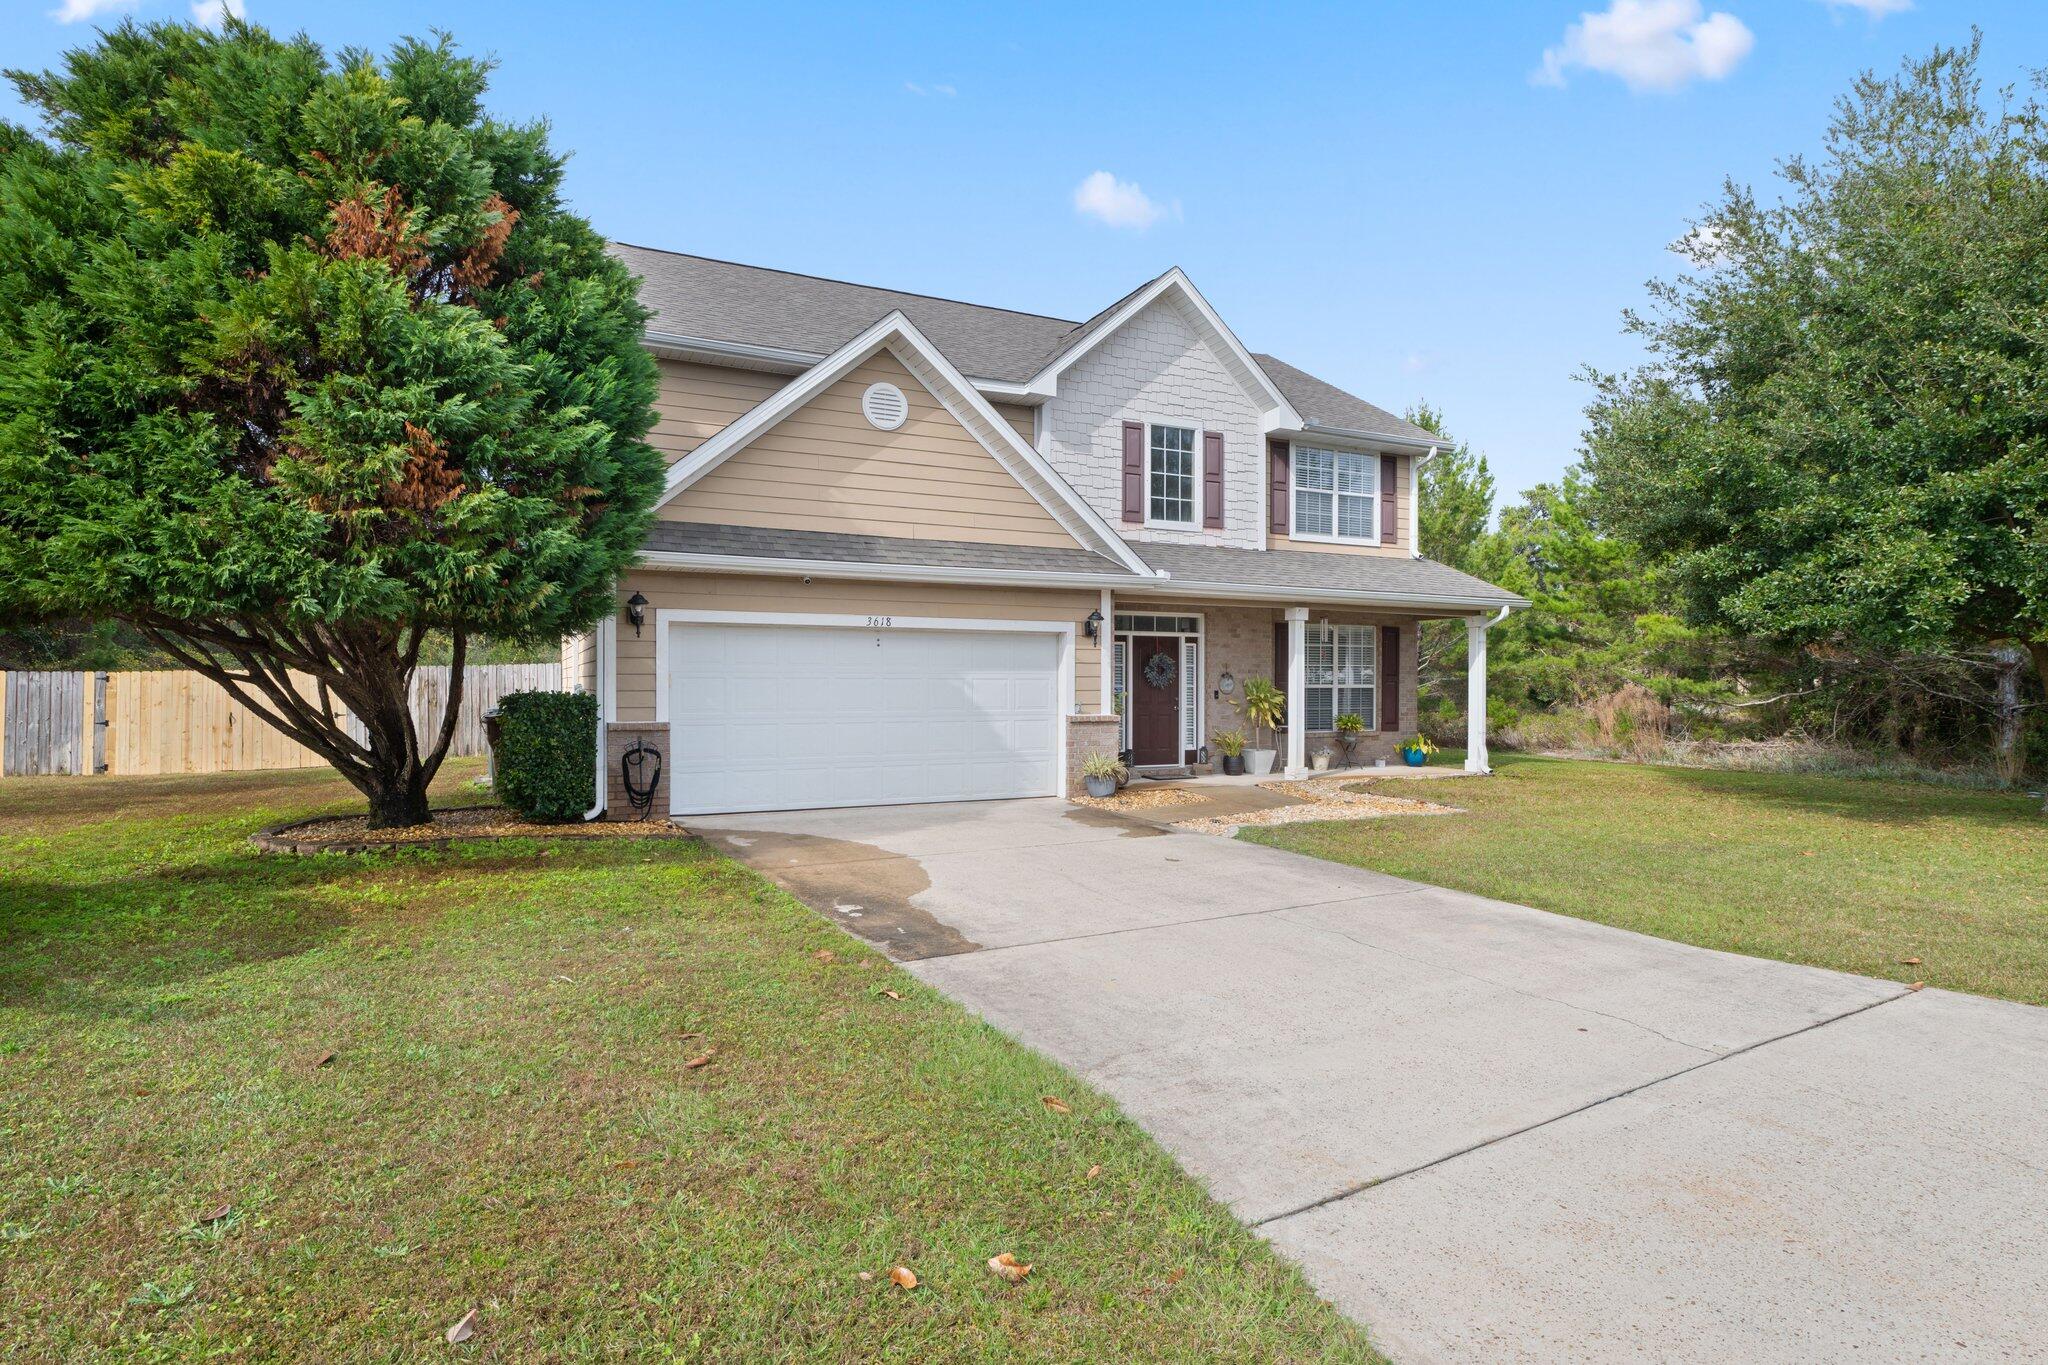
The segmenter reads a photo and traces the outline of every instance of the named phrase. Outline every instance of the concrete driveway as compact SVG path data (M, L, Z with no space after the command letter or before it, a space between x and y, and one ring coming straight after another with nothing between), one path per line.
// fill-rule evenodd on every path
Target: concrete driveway
M1372 1329L1396 1361L2048 1359L2048 1011L1687 947L1530 909L1047 800L706 818L692 826L1008 1032L1107 1091L1233 1210L1305 1267L1319 1290Z

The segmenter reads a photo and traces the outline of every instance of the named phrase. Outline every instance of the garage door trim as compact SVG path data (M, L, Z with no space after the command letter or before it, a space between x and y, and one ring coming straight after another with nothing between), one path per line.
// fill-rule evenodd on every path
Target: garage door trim
M658 722L669 722L671 627L680 624L708 624L830 628L864 631L917 631L987 633L1031 633L1058 637L1056 720L1062 724L1075 708L1075 625L1069 621L905 616L879 612L871 615L726 611L689 609L659 609L654 613L655 639L655 717ZM1055 789L1058 794L1068 789L1067 745L1063 734L1055 739Z

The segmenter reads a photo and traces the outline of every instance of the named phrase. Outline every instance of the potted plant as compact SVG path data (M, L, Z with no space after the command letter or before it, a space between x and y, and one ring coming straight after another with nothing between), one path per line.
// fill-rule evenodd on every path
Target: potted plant
M1089 796L1100 799L1114 796L1119 786L1119 778L1127 771L1116 756L1106 753L1098 752L1086 755L1081 763L1086 791Z
M1244 754L1246 738L1242 732L1234 730L1218 732L1214 737L1214 743L1221 756L1223 773L1232 776L1240 775L1245 771Z
M1352 766L1354 751L1366 728L1364 719L1356 713L1347 712L1336 716L1334 724L1334 738L1344 753L1344 766Z
M1241 709L1259 732L1276 732L1284 721L1286 706L1284 694L1269 680L1255 677L1244 682ZM1245 750L1247 770L1256 776L1272 773L1278 751L1270 746Z
M1427 737L1418 733L1401 745L1399 752L1404 761L1411 767L1419 767L1425 764L1429 756L1437 752L1437 747L1429 741Z
M1329 770L1333 756L1331 749L1324 747L1316 750L1311 759L1313 771L1324 772Z

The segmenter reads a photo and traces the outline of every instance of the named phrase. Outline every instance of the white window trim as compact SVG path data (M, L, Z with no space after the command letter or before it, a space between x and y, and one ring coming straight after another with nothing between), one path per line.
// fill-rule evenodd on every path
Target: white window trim
M1204 475L1203 428L1200 424L1169 420L1142 419L1145 433L1145 451L1143 496L1144 526L1149 529L1197 531L1202 530L1203 491ZM1158 427L1192 432L1190 518L1185 521L1162 520L1152 516L1153 433Z
M1332 631L1331 649L1333 669L1337 658L1335 632L1346 628L1366 631L1370 642L1372 663L1371 703L1366 714L1360 717L1366 721L1365 734L1377 734L1382 732L1381 715L1382 657L1380 627L1372 623L1311 621L1306 622L1303 645L1305 666L1309 642L1308 635L1320 630ZM1328 730L1308 730L1309 734L1333 734L1335 717L1345 713L1337 709L1336 693L1343 690L1343 685L1333 683L1327 690L1332 692L1332 728ZM1304 708L1308 691L1326 690L1311 682L1304 687Z
M1352 545L1382 545L1381 517L1384 489L1380 486L1383 470L1382 453L1320 444L1314 445L1290 440L1287 509L1290 540L1312 543ZM1295 495L1299 487L1296 481L1299 468L1297 453L1303 449L1326 451L1338 455L1356 455L1375 462L1374 491L1371 497L1372 530L1365 536L1345 536L1333 533L1339 523L1334 500L1336 495L1333 488L1332 534L1307 533L1298 529L1296 521L1297 504Z
M1120 730L1120 749L1127 752L1131 746L1130 730L1132 705L1129 699L1131 674L1135 666L1131 641L1141 635L1181 639L1180 664L1185 670L1188 644L1195 647L1198 668L1206 670L1206 613L1166 610L1154 607L1134 607L1119 604L1116 615L1133 616L1153 615L1191 618L1194 624L1193 632L1122 630L1115 628L1115 615L1109 616L1106 634L1114 650L1121 650L1125 659L1126 699ZM1199 750L1207 745L1207 704L1210 691L1205 671L1194 691L1196 706L1191 727L1187 715L1183 716L1183 756L1189 750ZM1185 742L1190 732L1196 738L1195 744Z
M889 620L886 626L876 624L875 616L864 615L659 609L655 613L655 721L668 723L672 626L676 624L726 624L815 627L857 630L1042 633L1058 636L1058 717L1063 725L1075 712L1075 626L1071 621L916 617L877 613ZM1056 741L1055 794L1066 793L1069 779L1066 736L1063 732Z

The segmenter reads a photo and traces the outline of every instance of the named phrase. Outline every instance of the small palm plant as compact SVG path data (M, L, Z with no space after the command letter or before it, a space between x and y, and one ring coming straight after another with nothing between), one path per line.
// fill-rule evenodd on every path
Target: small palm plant
M1285 696L1270 680L1255 677L1247 680L1243 687L1242 711L1260 733L1276 733L1287 717ZM1255 765L1254 771L1266 771Z

